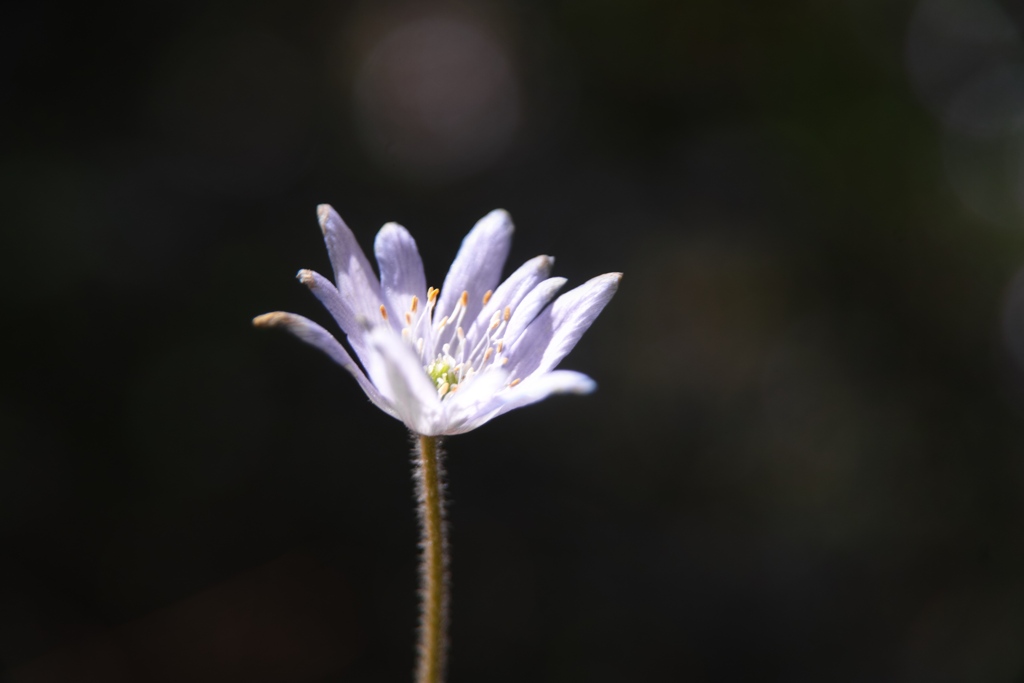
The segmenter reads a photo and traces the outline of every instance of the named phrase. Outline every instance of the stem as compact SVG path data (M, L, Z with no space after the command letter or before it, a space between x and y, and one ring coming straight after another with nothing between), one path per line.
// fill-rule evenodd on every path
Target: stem
M421 534L420 591L421 605L416 683L441 683L444 679L447 643L448 602L449 597L448 550L445 520L443 453L440 448L440 437L418 435L414 463L414 470Z

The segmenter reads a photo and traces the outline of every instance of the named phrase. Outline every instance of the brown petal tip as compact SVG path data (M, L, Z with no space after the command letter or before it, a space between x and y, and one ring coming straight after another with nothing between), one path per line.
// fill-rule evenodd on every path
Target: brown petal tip
M255 327L274 327L287 324L289 323L292 315L284 312L277 311L263 314L253 318L252 323Z

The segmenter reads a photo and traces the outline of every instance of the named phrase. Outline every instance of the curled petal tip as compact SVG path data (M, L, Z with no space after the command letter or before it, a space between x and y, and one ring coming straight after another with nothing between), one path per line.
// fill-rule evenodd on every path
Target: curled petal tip
M260 315L253 318L252 323L255 327L273 327L287 324L290 320L291 314L278 311Z
M328 224L334 211L330 204L321 204L317 206L317 213L318 221L322 231L326 235L328 227Z
M313 271L306 269L300 269L296 275L297 280L301 283L308 286L312 285L314 282Z
M617 287L621 281L623 277L623 273L619 272L613 272L611 273L607 273L598 277L601 279L605 279L610 281L614 281L612 286Z
M502 223L507 225L510 230L514 230L514 225L511 216L507 210L498 208L500 209L495 209L492 213L492 215L499 219Z
M597 388L597 383L591 378L587 377L576 386L568 390L568 393L584 395L594 393Z
M499 208L491 211L478 222L478 225L486 225L493 229L506 230L511 233L514 229L514 225L511 216L508 211Z
M555 257L550 255L541 255L535 258L539 264L541 268L551 269L555 262Z

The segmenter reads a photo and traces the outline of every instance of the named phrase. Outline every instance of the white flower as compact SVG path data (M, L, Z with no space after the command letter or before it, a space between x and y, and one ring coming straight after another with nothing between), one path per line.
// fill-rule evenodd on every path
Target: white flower
M309 287L338 323L362 368L328 331L302 316L278 311L254 318L256 326L281 326L322 351L351 373L373 403L417 434L432 436L467 432L510 410L542 400L554 393L588 393L596 388L594 381L579 372L553 369L576 344L617 290L621 273L601 275L551 301L566 279L547 277L554 259L545 255L529 260L499 285L500 275L510 249L513 227L508 213L496 209L480 220L466 236L440 290L428 288L416 243L405 228L388 222L377 235L374 247L380 271L379 282L350 229L329 205L319 205L318 214L338 287L314 271L300 270L297 278Z

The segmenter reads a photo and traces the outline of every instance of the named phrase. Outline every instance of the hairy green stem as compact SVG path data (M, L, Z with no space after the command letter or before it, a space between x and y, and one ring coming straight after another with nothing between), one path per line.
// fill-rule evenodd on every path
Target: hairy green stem
M418 509L421 532L420 592L421 604L416 683L442 683L445 675L449 589L447 532L445 518L443 454L440 447L440 437L417 435L416 441L414 478L416 482Z

